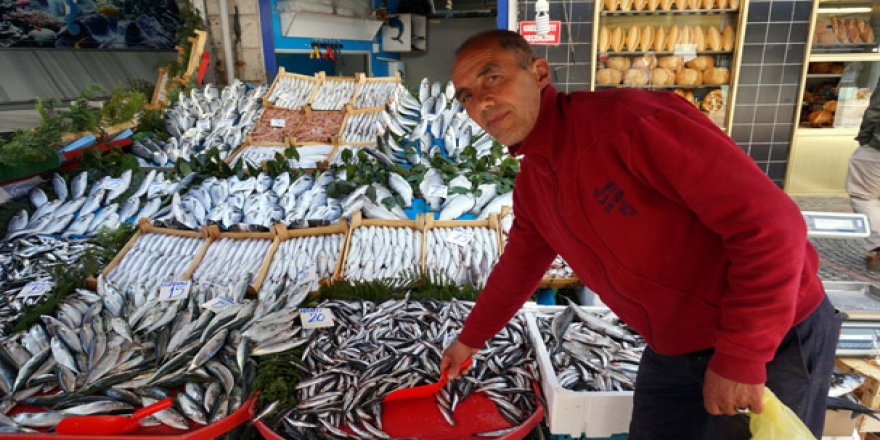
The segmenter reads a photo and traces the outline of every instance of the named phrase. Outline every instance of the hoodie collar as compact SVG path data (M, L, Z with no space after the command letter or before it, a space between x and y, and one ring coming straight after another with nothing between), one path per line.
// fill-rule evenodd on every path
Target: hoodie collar
M524 140L517 144L508 147L511 154L514 155L526 154L530 152L535 152L549 145L552 145L554 141L554 133L558 132L553 128L559 120L559 108L557 102L558 93L552 85L548 84L541 92L541 103L538 118L534 127Z

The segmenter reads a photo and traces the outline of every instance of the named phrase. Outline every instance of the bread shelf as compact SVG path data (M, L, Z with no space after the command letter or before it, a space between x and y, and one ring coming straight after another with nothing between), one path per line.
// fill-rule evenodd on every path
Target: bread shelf
M836 73L838 74L833 73L823 74L809 73L811 74L807 74L807 79L833 79L840 78L842 77L842 73Z
M601 11L599 15L612 17L615 16L651 16L674 15L716 15L736 13L739 12L739 9L685 9L683 10L656 10L652 11L648 10L634 11L635 10L625 11L618 10L612 11Z
M638 56L651 55L664 56L675 55L675 51L631 51L614 52L608 51L610 52L598 52L599 57L606 56ZM734 51L697 51L695 55L732 55Z
M812 53L809 58L809 62L876 62L880 61L880 53L819 53L821 54Z
M640 86L636 85L616 84L605 84L607 85L597 84L595 88L629 88L652 89L689 89L712 88L719 88L727 85L728 84L712 85L705 84L695 85L658 85L648 84Z

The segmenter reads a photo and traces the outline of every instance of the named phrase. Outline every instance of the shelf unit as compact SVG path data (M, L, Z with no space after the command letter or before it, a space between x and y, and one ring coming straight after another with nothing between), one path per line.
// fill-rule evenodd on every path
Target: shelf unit
M861 0L851 1L814 0L809 33L810 39L807 45L795 113L795 124L784 186L786 192L793 195L846 195L844 187L850 155L859 146L855 139L870 89L875 88L880 71L880 0L867 1ZM871 30L872 35L863 32L866 24Z
M748 14L748 1L741 1L733 6L725 0L711 2L712 9L698 8L703 2L680 9L676 5L667 5L668 9L662 9L662 5L658 5L656 10L648 10L643 1L644 9L635 11L637 0L603 1L598 0L594 9L592 56L591 91L627 87L635 87L649 90L672 91L695 98L699 108L699 100L714 90L721 90L725 106L719 111L705 112L729 135L731 128L742 47L744 39L746 18ZM636 57L656 57L658 62L662 57L710 56L715 67L728 68L729 78L726 84L718 85L701 84L673 85L652 85L648 71L648 83L640 86L623 84L625 72L621 72L621 84L600 84L596 74L606 67L605 61L610 57L629 57L631 62ZM705 50L699 50L695 47L677 44L696 43L695 35L688 41L681 41L681 34L672 48L669 44L667 34L663 50L642 50L647 46L629 47L636 50L604 50L600 46L600 35L604 26L610 32L619 25L626 41L628 29L637 26L642 33L646 26L651 26L656 44L656 32L662 27L666 33L673 25L683 30L686 26L693 33L698 26L704 35L713 27L718 31L719 43L724 29L728 24L732 27L734 34L732 47L726 47L722 50L707 43ZM617 3L626 3L633 8L624 12ZM670 71L674 76L679 69ZM609 6L614 6L615 10L609 10ZM653 66L657 63L647 63Z

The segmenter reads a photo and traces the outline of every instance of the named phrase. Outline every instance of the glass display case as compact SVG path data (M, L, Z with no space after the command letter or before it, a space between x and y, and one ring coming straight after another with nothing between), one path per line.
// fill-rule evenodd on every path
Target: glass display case
M596 0L593 55L591 90L626 87L674 91L696 106L723 129L729 131L736 83L742 40L744 18L747 14L747 2L741 4L739 0Z
M811 42L808 46L799 95L800 100L784 189L791 194L845 194L844 186L850 154L858 145L854 139L871 95L880 77L880 47L877 36L880 13L880 1L815 0L811 24Z

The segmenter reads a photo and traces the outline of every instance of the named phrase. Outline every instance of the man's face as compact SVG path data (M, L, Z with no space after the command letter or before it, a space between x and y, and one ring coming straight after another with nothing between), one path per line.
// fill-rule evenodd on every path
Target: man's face
M502 144L511 145L521 142L532 130L537 120L540 108L540 92L549 82L549 69L545 60L539 59L532 61L528 68L523 68L518 62L515 52L502 49L494 40L474 44L458 55L454 63L452 71L452 79L456 89L456 96L474 121Z

